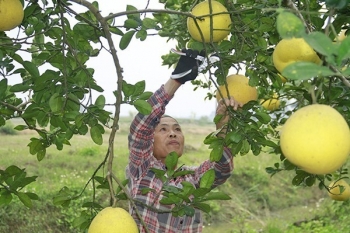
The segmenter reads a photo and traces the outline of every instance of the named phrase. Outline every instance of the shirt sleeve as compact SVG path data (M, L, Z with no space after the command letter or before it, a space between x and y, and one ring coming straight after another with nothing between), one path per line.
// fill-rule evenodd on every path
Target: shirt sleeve
M162 85L148 100L152 107L152 111L149 115L145 115L138 113L133 120L130 126L130 132L128 137L129 155L129 163L127 169L127 175L133 178L137 178L147 171L148 169L156 160L153 156L153 146L154 132L155 128L159 122L161 117L165 112L165 107L169 102L173 98L167 94L164 89L164 85Z
M214 169L215 173L215 179L212 188L214 188L226 182L226 180L230 177L234 167L233 162L233 156L230 149L226 147L225 146L221 159L217 162L210 162L210 160L207 160L201 164L201 165L194 169L195 173L193 175L193 182L196 187L199 187L200 180L204 173L210 169Z

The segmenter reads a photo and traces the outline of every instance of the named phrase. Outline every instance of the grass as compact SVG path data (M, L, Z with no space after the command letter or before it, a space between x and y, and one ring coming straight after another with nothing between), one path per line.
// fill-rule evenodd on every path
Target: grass
M264 152L258 156L250 154L243 156L235 156L235 169L233 174L225 184L218 188L229 195L232 199L228 201L211 201L212 212L205 215L204 224L204 233L255 232L267 232L271 233L288 232L312 232L312 229L325 227L335 232L346 231L347 222L350 220L347 213L350 209L349 201L342 203L336 203L327 198L326 190L319 190L317 186L309 187L296 187L291 184L293 176L290 172L281 172L271 178L265 171L265 167L269 166L278 161L278 156ZM90 184L80 198L70 203L69 207L65 208L53 204L52 198L66 185L74 194L79 194L88 180L106 156L108 137L107 131L102 146L96 146L88 136L74 136L71 142L72 146L65 146L61 152L54 147L48 149L46 157L39 163L34 156L29 154L28 142L31 137L36 136L33 132L26 131L15 135L1 135L0 146L1 161L0 170L12 164L26 169L28 176L38 176L37 181L28 186L26 190L37 193L40 197L40 201L35 201L32 210L25 207L16 198L7 206L0 206L0 232L34 232L38 233L83 232L71 225L84 209L80 206L87 201L92 201L93 190ZM209 158L209 150L202 142L205 136L213 130L212 124L181 121L186 138L185 154L180 158L180 164L187 164L196 165ZM125 178L124 173L128 158L127 139L129 120L125 119L120 123L120 129L115 139L114 156L114 171L117 177L121 180ZM96 194L97 201L104 206L109 205L108 190L97 189ZM106 172L104 166L97 174L104 176ZM120 201L120 206L127 208L126 202Z

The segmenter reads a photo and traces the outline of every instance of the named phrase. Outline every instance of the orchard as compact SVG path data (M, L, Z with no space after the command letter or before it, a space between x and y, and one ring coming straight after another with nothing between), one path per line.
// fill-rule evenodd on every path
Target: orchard
M263 151L276 155L276 162L265 169L270 176L277 176L281 172L291 173L295 177L290 181L293 186L318 186L334 200L346 201L350 198L348 172L344 165L348 162L350 151L350 70L349 66L350 52L350 4L345 0L305 0L301 1L285 0L221 0L215 1L159 0L162 9L149 9L145 0L145 8L140 9L128 4L124 11L102 14L99 10L99 4L119 4L106 1L71 0L58 1L0 0L0 126L4 126L8 120L19 119L25 123L14 126L17 131L30 130L37 134L25 143L31 155L35 156L39 162L46 159L47 149L53 147L60 151L70 145L71 138L81 135L90 135L92 144L101 145L106 129L110 130L109 145L105 160L96 169L107 169L104 182L93 174L87 183L94 181L105 187L105 192L109 193L114 210L108 209L107 217L101 220L100 215L105 209L97 203L89 204L90 214L80 219L80 228L87 229L95 215L99 217L97 225L105 225L103 221L114 217L117 198L130 199L125 182L116 178L113 173L114 155L113 148L119 144L113 140L118 131L121 105L130 105L143 114L150 114L151 108L147 101L151 94L145 87L146 80L141 79L135 84L131 84L125 75L117 51L128 51L133 45L132 40L144 41L154 36L176 41L176 49L186 48L205 50L206 54L215 54L221 60L210 65L203 72L207 80L192 80L193 89L208 89L206 98L220 100L224 95L242 99L245 105L236 112L229 108L230 122L224 127L228 134L224 140L217 138L214 131L203 141L212 149L210 160L218 161L223 147L228 146L234 154L243 156L249 153L259 156ZM25 177L23 170L15 165L0 170L0 205L11 205L12 199L17 198L29 209L39 197L34 193L24 191L26 186L36 181L36 177ZM108 51L116 72L108 78L118 86L113 92L115 99L113 103L107 103L98 79L94 75L95 70L87 65L88 61L99 56L102 50ZM185 209L194 207L187 196L176 197L178 208L173 210L174 214L182 213ZM164 66L172 67L180 56L170 52L161 56ZM56 197L57 203L66 204L74 197L69 193L62 192ZM134 226L134 222L123 212L127 226ZM15 84L10 84L9 80L16 75L22 80ZM203 178L203 185L215 175L207 173ZM217 200L227 200L227 195L216 195ZM116 24L114 19L124 18L124 24ZM107 104L114 107L113 113L106 110ZM168 165L176 163L169 155ZM113 185L118 187L118 193L112 189ZM320 110L317 106L324 106L326 110ZM171 175L177 172L170 169Z

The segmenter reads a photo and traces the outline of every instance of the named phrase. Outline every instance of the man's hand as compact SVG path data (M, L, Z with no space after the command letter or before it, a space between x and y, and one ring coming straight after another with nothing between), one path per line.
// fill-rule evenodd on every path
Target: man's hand
M221 129L228 121L229 120L228 107L232 107L235 111L239 108L243 106L243 104L238 102L231 96L231 98L227 98L221 99L218 103L216 110L216 115L221 115L223 116L220 120L216 125L216 129ZM223 137L226 135L226 132L221 131L218 135L218 136Z
M196 79L196 78L198 74L198 68L201 64L203 62L196 59L198 55L204 57L205 57L205 53L204 50L199 53L197 50L186 49L182 49L182 53L187 54L181 56L175 68L174 72L172 72L171 78L174 79L180 83L183 84L188 81Z

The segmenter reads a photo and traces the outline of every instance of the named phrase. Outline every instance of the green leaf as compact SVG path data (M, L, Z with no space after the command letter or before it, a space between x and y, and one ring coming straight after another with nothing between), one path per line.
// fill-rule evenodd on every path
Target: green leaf
M176 204L182 201L182 199L176 196L172 193L171 194L170 192L169 197L164 197L159 201L161 204L168 205Z
M174 173L174 171L177 165L178 161L178 154L175 152L171 152L166 156L165 161L165 163L167 170L168 177L172 177Z
M141 192L144 196L145 195L150 192L155 190L151 188L141 188Z
M262 124L267 124L269 123L271 119L270 115L264 112L256 112L254 116L260 121L258 122L264 123Z
M293 178L292 183L293 185L298 186L302 183L307 175L308 174L302 173L300 174L298 174Z
M195 209L194 208L189 206L185 206L184 208L184 212L186 216L194 216L195 212Z
M39 196L37 194L29 192L26 192L27 195L30 199L35 200L39 200Z
M91 127L90 131L90 135L92 139L97 145L101 145L103 144L103 140L102 133L100 129L99 125L94 125L96 126Z
M147 29L154 29L156 27L157 23L154 19L146 17L146 19L145 17L142 21L143 28L144 27Z
M132 38L136 31L132 30L133 31L129 31L123 35L121 39L119 44L119 48L122 50L126 49L130 43Z
M276 143L270 140L266 140L265 138L257 137L256 140L260 145L267 146L274 148L277 148L278 146Z
M133 28L134 29L139 28L137 27L141 26L138 21L137 21L134 19L126 19L124 22L124 27L127 29Z
M14 127L14 129L20 131L25 130L29 128L27 125L18 125Z
M72 193L71 193L69 188L65 186L59 191L59 192L57 196L53 197L53 204L55 205L59 205L64 206L64 207L69 205L71 200L72 200Z
M122 82L122 91L125 97L125 98L129 98L133 94L135 90L135 86L127 83L124 79Z
M284 38L301 37L306 33L305 31L305 27L301 19L297 17L297 16L290 12L282 10L278 15L277 18L277 30L281 37Z
M99 95L96 100L95 103L95 104L99 109L103 109L105 105L106 100L104 95Z
M0 81L0 100L4 98L6 94L7 90L7 79L3 79L1 80Z
M133 19L138 21L142 21L140 19L140 13L130 14L131 13L127 14L127 18L129 19ZM137 8L131 5L127 5L126 8L127 11L137 11Z
M328 60L332 59L336 50L336 44L334 44L330 38L323 33L316 31L317 32L312 32L304 37L305 41L314 49L319 53L328 57L330 58Z
M45 148L41 149L43 150L37 151L37 159L38 161L42 161L44 158L46 154L46 149Z
M337 62L338 66L340 66L344 60L349 59L350 57L350 36L347 36L341 43L338 50L339 51L338 53Z
M180 189L172 185L164 185L162 189L162 190L167 192L170 193L178 194L180 191L178 190Z
M181 176L185 176L190 174L194 174L196 172L189 170L184 170L180 171L176 171L173 175L174 178Z
M128 185L129 179L126 179L122 181L121 185L124 187L126 187L127 183ZM122 190L122 188L119 184L116 190L116 194L120 193Z
M140 30L136 33L135 37L138 39L140 39L140 41L144 41L147 37L147 31L145 30Z
M210 153L210 161L213 162L215 161L216 162L220 160L222 156L224 148L222 144L220 145L216 145L218 146L213 147L212 151Z
M225 139L227 139L232 142L238 143L242 138L242 134L240 132L234 131L229 132L226 136Z
M205 188L210 189L212 186L214 182L215 178L215 170L213 169L209 169L211 170L206 171L202 176L200 180L200 188Z
M44 147L42 143L39 139L35 138L32 138L30 139L31 141L28 145L30 149L30 154L34 155L40 151L44 149Z
M200 199L205 195L211 191L211 188L198 188L194 190L192 194L193 194L193 195L196 199Z
M146 84L145 80L141 80L143 81L140 81L133 85L134 89L133 90L132 96L137 97L138 97L143 94L145 90Z
M294 80L306 80L319 76L325 76L323 77L334 75L334 72L327 68L328 67L321 66L311 62L296 62L294 63L289 65L283 70L282 75L283 76L289 79Z
M15 165L11 165L5 169L5 172L9 174L11 176L23 173L24 171L25 170L21 169Z
M153 93L154 92L150 92L149 91L141 93L138 97L140 100L148 100L151 96Z
M113 26L110 26L109 29L111 33L121 36L125 34L118 28Z
M82 207L91 208L91 207L99 209L104 209L102 208L104 207L99 204L95 202L90 202L90 201L88 202L84 202L82 205Z
M13 92L24 92L30 89L31 87L31 86L25 83L18 83L20 84L16 84L10 87L10 91Z
M198 209L202 210L203 212L208 213L211 211L211 208L209 204L198 202L194 203L193 202L193 206Z
M250 145L248 141L247 140L243 140L242 142L242 146L240 152L241 155L243 155L247 154L250 150Z
M75 218L74 219L72 223L72 225L73 227L83 229L88 227L91 222L91 216L84 212L82 212L80 216Z
M12 200L13 199L12 195L10 191L3 191L1 192L0 193L0 206L4 205L8 205Z
M30 198L26 193L22 192L19 192L16 194L20 200L26 207L31 208L33 205L32 200Z
M140 99L133 102L133 104L138 111L142 114L144 115L148 115L150 114L152 110L152 106L146 101L144 100L140 100Z
M30 75L35 78L38 78L40 75L39 71L37 67L34 63L28 61L24 61L23 63L23 67L27 70Z
M49 101L49 105L52 112L58 112L62 111L64 103L64 101L62 97L60 97L58 93L54 93L50 98Z
M154 168L150 168L150 170L152 170L155 174L156 177L160 179L162 179L166 173L166 171L159 169Z
M316 181L316 177L312 175L308 176L305 180L305 184L310 187L314 185Z

